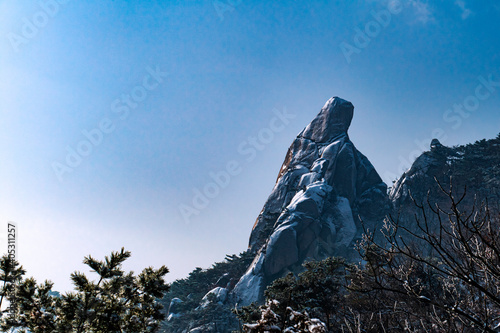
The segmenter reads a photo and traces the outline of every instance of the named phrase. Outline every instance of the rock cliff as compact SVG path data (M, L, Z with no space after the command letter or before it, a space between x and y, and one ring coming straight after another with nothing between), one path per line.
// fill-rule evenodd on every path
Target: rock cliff
M298 135L289 148L274 187L255 223L250 237L249 248L255 255L254 261L235 287L233 294L243 305L255 301L261 301L265 287L275 279L289 272L298 272L305 260L314 259L319 260L329 256L341 256L347 259L354 259L357 254L354 248L355 243L361 236L363 231L362 220L365 227L373 230L379 226L388 210L387 188L368 159L355 148L348 135L348 130L353 118L354 108L351 103L340 98L334 97L329 100L309 125Z

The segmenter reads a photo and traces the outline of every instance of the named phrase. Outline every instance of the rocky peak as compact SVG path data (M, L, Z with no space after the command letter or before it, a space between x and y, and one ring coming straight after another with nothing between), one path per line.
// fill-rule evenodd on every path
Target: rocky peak
M500 171L500 151L499 147L500 141L500 136L495 139L483 140L462 146L449 147L442 145L438 139L432 139L429 151L423 152L413 163L411 167L397 180L391 190L390 198L397 211L406 206L412 206L412 200L409 194L411 190L412 197L420 201L426 201L428 196L432 197L433 202L437 202L441 191L437 187L436 180L447 189L452 181L454 189L460 192L466 187L471 199L476 195L483 198L487 198L493 195L497 197Z
M291 271L296 272L300 271L305 260L314 259L318 260L331 256L342 256L348 259L357 257L353 246L363 233L360 216L366 226L373 230L381 223L388 207L387 188L367 158L357 150L348 137L347 132L353 118L354 108L351 103L340 98L332 97L307 127L298 135L289 148L274 187L255 223L250 237L249 248L255 255L255 259L245 275L240 280L234 290L234 294L242 304L260 300L267 285L275 279Z
M353 118L354 107L351 103L338 97L333 97L328 100L319 113L315 118L297 137L308 139L317 143L324 143L329 142L342 135L346 135Z
M444 147L441 143L437 138L434 138L431 142L430 146L431 150L439 149Z

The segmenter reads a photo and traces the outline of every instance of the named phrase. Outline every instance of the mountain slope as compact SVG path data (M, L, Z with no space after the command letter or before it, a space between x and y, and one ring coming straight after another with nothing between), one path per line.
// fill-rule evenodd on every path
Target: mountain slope
M354 115L354 108L350 102L334 97L328 101L311 123L298 135L289 148L274 187L255 223L250 238L248 251L237 256L228 256L225 261L205 270L198 268L186 278L175 282L164 301L169 310L165 332L229 332L238 328L238 321L230 311L235 307L263 300L264 289L273 281L289 272L298 273L303 269L302 263L310 259L319 260L332 256L342 257L348 260L358 259L354 246L363 234L362 222L371 231L378 232L381 228L383 219L389 214L396 216L410 229L415 228L415 214L419 214L412 200L421 202L429 199L429 203L446 205L446 198L436 184L436 179L446 189L453 183L454 194L462 194L466 185L468 194L463 203L465 209L472 207L475 196L488 199L497 205L500 201L500 134L495 139L478 141L472 144L454 147L444 147L437 139L433 140L429 151L423 153L395 183L388 196L387 188L367 158L355 148L347 133ZM500 212L500 207L490 207Z

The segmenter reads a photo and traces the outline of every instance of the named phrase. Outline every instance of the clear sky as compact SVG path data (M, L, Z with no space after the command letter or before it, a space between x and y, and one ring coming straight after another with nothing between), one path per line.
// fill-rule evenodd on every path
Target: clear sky
M245 251L252 226L271 190L290 143L330 97L339 96L352 102L356 108L349 135L359 150L369 158L389 185L429 143L437 135L445 145L456 145L496 136L500 131L500 4L496 1L449 0L353 1L242 1L238 0L202 1L62 1L0 1L0 228L1 252L6 252L7 221L16 222L18 259L37 280L51 279L58 291L70 290L69 274L76 269L88 272L80 262L88 253L99 258L123 246L133 254L125 268L138 271L144 267L166 264L170 269L169 279L184 277L197 266L206 267L230 254Z

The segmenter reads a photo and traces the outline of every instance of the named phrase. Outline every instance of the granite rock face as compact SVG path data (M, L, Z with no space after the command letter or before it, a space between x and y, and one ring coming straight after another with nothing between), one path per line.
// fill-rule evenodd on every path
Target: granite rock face
M255 223L250 237L249 248L255 255L254 261L234 289L233 295L243 304L262 300L263 292L269 283L287 273L300 271L303 261L313 259L320 260L330 256L341 256L349 260L358 257L353 245L361 238L363 230L361 219L367 228L373 230L379 226L389 208L386 185L366 157L358 151L350 140L347 132L352 121L354 108L351 103L335 96L327 102L316 117L297 137L289 148L274 187Z
M169 307L168 308L168 312L167 321L171 321L172 319L181 317L182 313L181 308L181 306L183 302L181 299L177 298L173 298L170 303Z
M218 303L222 305L226 300L228 292L229 291L225 288L221 287L216 287L208 292L202 299L202 300L200 304L201 309L206 307L212 303Z

